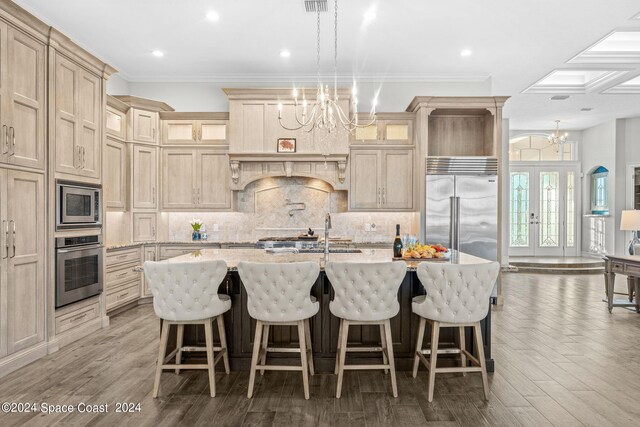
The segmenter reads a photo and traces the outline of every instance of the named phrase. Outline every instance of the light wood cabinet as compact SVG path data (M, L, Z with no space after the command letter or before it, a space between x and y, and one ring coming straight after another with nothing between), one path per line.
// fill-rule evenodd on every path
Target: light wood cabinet
M148 261L157 261L157 245L145 245L143 248L143 262ZM143 273L142 278L142 284L141 297L149 297L153 295L149 287L149 285Z
M359 150L351 150L350 161L350 188L349 197L351 210L413 210L414 185L413 180L413 149Z
M126 210L127 178L127 148L125 143L121 141L107 137L104 151L106 167L104 175L103 190L104 188L104 198L107 209L122 210Z
M202 120L172 119L163 119L161 124L162 130L162 136L161 140L163 145L198 144L227 144L226 134L228 121L224 120ZM176 115L185 113L167 113L166 115Z
M227 209L231 207L231 195L229 179L229 164L227 154L216 150L194 149L164 149L162 162L163 176L162 190L163 194L162 205L164 209Z
M159 132L158 133L159 117L157 112L150 111L134 108L131 109L132 139L133 141L157 144Z
M0 162L43 170L45 166L45 85L46 81L45 68L45 45L0 20L0 142Z
M405 113L379 113L376 122L368 126L360 128L356 128L351 138L351 145L413 145L413 125L414 121L413 114ZM365 115L360 116L360 123L368 123L371 119Z
M101 175L102 131L102 79L87 71L83 67L61 55L57 54L55 60L55 130L56 172L71 175L99 179Z
M132 182L133 206L134 209L155 209L157 206L157 148L143 145L133 145L133 154Z
M133 212L133 241L137 242L144 241L155 241L157 237L156 230L156 213L149 213Z
M44 341L45 319L45 281L44 277L45 231L46 218L45 205L44 176L37 173L0 169L0 222L2 226L0 241L0 251L2 255L0 262L0 332L1 339L0 354L13 354Z
M122 111L108 104L105 113L105 126L107 134L124 140L126 137L127 124L126 115L126 111ZM120 101L111 97L111 103L125 104Z

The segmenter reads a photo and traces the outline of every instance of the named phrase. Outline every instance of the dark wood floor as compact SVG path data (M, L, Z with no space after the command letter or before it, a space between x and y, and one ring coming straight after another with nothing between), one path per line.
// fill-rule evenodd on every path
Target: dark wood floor
M112 318L112 325L89 339L84 339L0 380L0 402L45 402L50 404L109 403L112 412L115 402L141 402L141 412L133 414L0 414L0 425L131 425L135 426L178 425L285 425L289 427L320 425L378 426L382 425L473 426L544 426L548 425L637 426L640 418L640 314L617 308L610 316L602 302L603 286L601 276L565 276L510 274L504 276L505 305L494 312L493 323L495 373L490 375L491 396L488 403L483 401L479 375L441 375L437 377L433 404L426 401L426 377L423 369L416 380L407 373L398 373L399 397L395 399L391 396L388 376L378 372L346 372L342 399L334 399L335 377L329 374L315 375L311 381L311 400L304 401L300 373L267 372L259 380L253 400L246 399L248 375L244 373L220 374L216 376L218 397L209 398L206 372L165 373L162 378L161 397L153 400L151 394L158 337L158 324L149 305L139 307Z

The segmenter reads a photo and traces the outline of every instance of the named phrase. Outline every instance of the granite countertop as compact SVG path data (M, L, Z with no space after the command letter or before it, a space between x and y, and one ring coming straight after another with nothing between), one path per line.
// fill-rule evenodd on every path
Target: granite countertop
M321 268L324 269L324 255L320 253L269 253L261 249L204 249L163 261L168 263L181 262L193 262L224 259L230 271L237 270L237 264L242 261L269 263L285 263L309 261L319 263ZM392 261L392 249L362 249L361 253L333 253L329 255L329 261L348 262L362 262L367 263ZM439 260L411 261L407 262L409 271L414 271L419 262L425 262L444 263L460 265L468 264L487 263L491 261L453 250L449 259Z
M205 241L193 241L189 240L179 241L174 240L172 241L166 240L168 241L157 241L135 242L129 242L109 243L105 245L107 250L112 250L136 247L146 245L182 245L205 246L236 245L255 244L255 242L224 242L207 240Z

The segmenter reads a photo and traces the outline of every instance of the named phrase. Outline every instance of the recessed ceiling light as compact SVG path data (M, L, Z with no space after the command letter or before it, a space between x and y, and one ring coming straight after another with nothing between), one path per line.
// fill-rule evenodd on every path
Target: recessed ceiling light
M569 98L571 96L565 95L556 95L549 98L551 100L565 100Z
M468 57L472 55L472 51L469 49L463 49L460 53L461 56L464 57Z
M206 17L209 21L216 22L218 21L220 17L218 13L214 11L209 11L208 13L207 11Z
M164 56L164 52L156 49L152 51L152 55L159 58Z
M367 24L375 20L376 16L377 16L375 6L372 6L364 15L364 24Z
M287 58L291 56L291 55L290 51L286 50L282 50L280 53L280 56L284 58Z
M589 107L584 107L586 108L580 108L582 109L580 111L584 112L588 112L593 110L593 108Z

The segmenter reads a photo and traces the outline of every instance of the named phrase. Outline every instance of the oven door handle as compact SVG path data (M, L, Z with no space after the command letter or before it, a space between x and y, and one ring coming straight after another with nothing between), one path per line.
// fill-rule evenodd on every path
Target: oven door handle
M101 246L83 246L75 248L60 249L56 249L56 252L60 254L61 253L68 253L80 251L85 251L90 250L101 249L103 248L102 244Z

